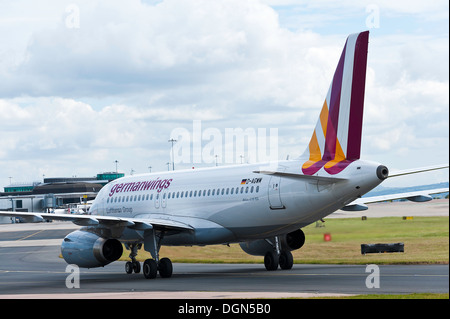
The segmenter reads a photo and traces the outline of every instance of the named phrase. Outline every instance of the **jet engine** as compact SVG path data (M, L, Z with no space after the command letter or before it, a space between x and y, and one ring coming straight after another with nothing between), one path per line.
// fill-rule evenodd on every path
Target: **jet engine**
M268 239L263 239L241 243L240 244L242 250L248 254L256 256L265 256L266 253L274 250L275 241L273 237ZM278 236L281 250L288 251L296 250L302 247L305 241L305 237L304 232L300 229L280 236Z
M64 239L61 246L61 252L64 259L68 264L74 264L80 267L89 268L104 266L120 258L123 252L122 244L116 239L110 239L101 237L93 233L85 231L77 230L67 235Z

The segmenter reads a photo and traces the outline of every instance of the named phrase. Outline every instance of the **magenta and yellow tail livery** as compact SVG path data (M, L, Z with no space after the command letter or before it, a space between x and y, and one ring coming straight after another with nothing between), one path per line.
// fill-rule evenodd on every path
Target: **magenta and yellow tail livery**
M369 32L353 34L348 37L326 97L317 123L308 147L303 156L309 158L302 166L302 170L305 175L313 175L322 168L330 174L337 174L347 167L351 162L360 158L361 137L363 114L366 70Z

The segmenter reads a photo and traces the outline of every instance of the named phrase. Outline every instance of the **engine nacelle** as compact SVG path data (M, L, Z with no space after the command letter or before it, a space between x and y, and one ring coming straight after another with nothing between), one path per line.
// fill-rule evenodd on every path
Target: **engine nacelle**
M278 237L280 241L281 250L285 250L289 251L296 250L302 247L305 241L305 237L304 232L300 229L295 231ZM264 239L240 243L242 250L248 254L256 256L264 256L269 251L273 251L273 245ZM269 240L273 243L275 242L274 237Z
M77 230L67 235L64 239L61 246L61 252L64 259L68 264L74 264L80 267L89 268L104 266L118 259L122 256L123 250L122 244L116 239L107 239L90 232Z

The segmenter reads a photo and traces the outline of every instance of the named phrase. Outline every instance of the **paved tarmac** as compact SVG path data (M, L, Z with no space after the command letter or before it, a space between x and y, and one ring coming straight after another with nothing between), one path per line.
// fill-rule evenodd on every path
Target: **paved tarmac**
M69 289L66 284L71 278L72 272L66 272L67 263L59 257L61 240L65 235L79 227L70 223L55 222L53 223L0 225L0 299L9 298L121 298L183 299L210 298L216 299L227 298L266 298L326 296L334 296L360 294L398 294L428 292L435 293L449 293L449 265L379 265L379 287L368 288L367 283L374 285L373 273L363 265L313 265L295 264L291 271L266 271L263 264L174 264L174 272L171 279L158 278L151 280L145 280L142 274L126 275L124 269L124 262L115 262L103 268L81 269L79 278L80 287ZM448 217L448 200L440 203L436 211L446 210ZM422 206L421 212L426 207L433 212L432 206Z
M365 283L372 271L366 272L366 265L295 265L291 271L266 271L262 264L174 264L174 273L171 279L158 278L151 280L145 280L142 274L126 274L124 270L124 262L116 262L103 268L80 269L80 288L67 289L66 282L71 272L66 272L66 263L58 257L60 247L54 246L0 248L0 298L15 297L23 298L27 297L40 298L37 294L43 294L51 298L60 298L69 297L80 298L79 294L89 293L91 297L104 298L206 298L232 298L242 296L276 298L282 296L314 296L382 293L397 294L420 292L444 293L449 291L449 265L388 265L379 267L380 281L379 288L368 288ZM240 293L234 296L232 292Z

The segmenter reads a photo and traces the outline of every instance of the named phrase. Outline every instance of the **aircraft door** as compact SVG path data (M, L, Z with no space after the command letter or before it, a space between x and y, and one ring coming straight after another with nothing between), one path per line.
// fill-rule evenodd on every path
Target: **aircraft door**
M284 209L285 207L282 202L281 199L280 193L281 183L281 177L277 176L272 176L269 181L268 190L268 196L269 204L271 209Z

